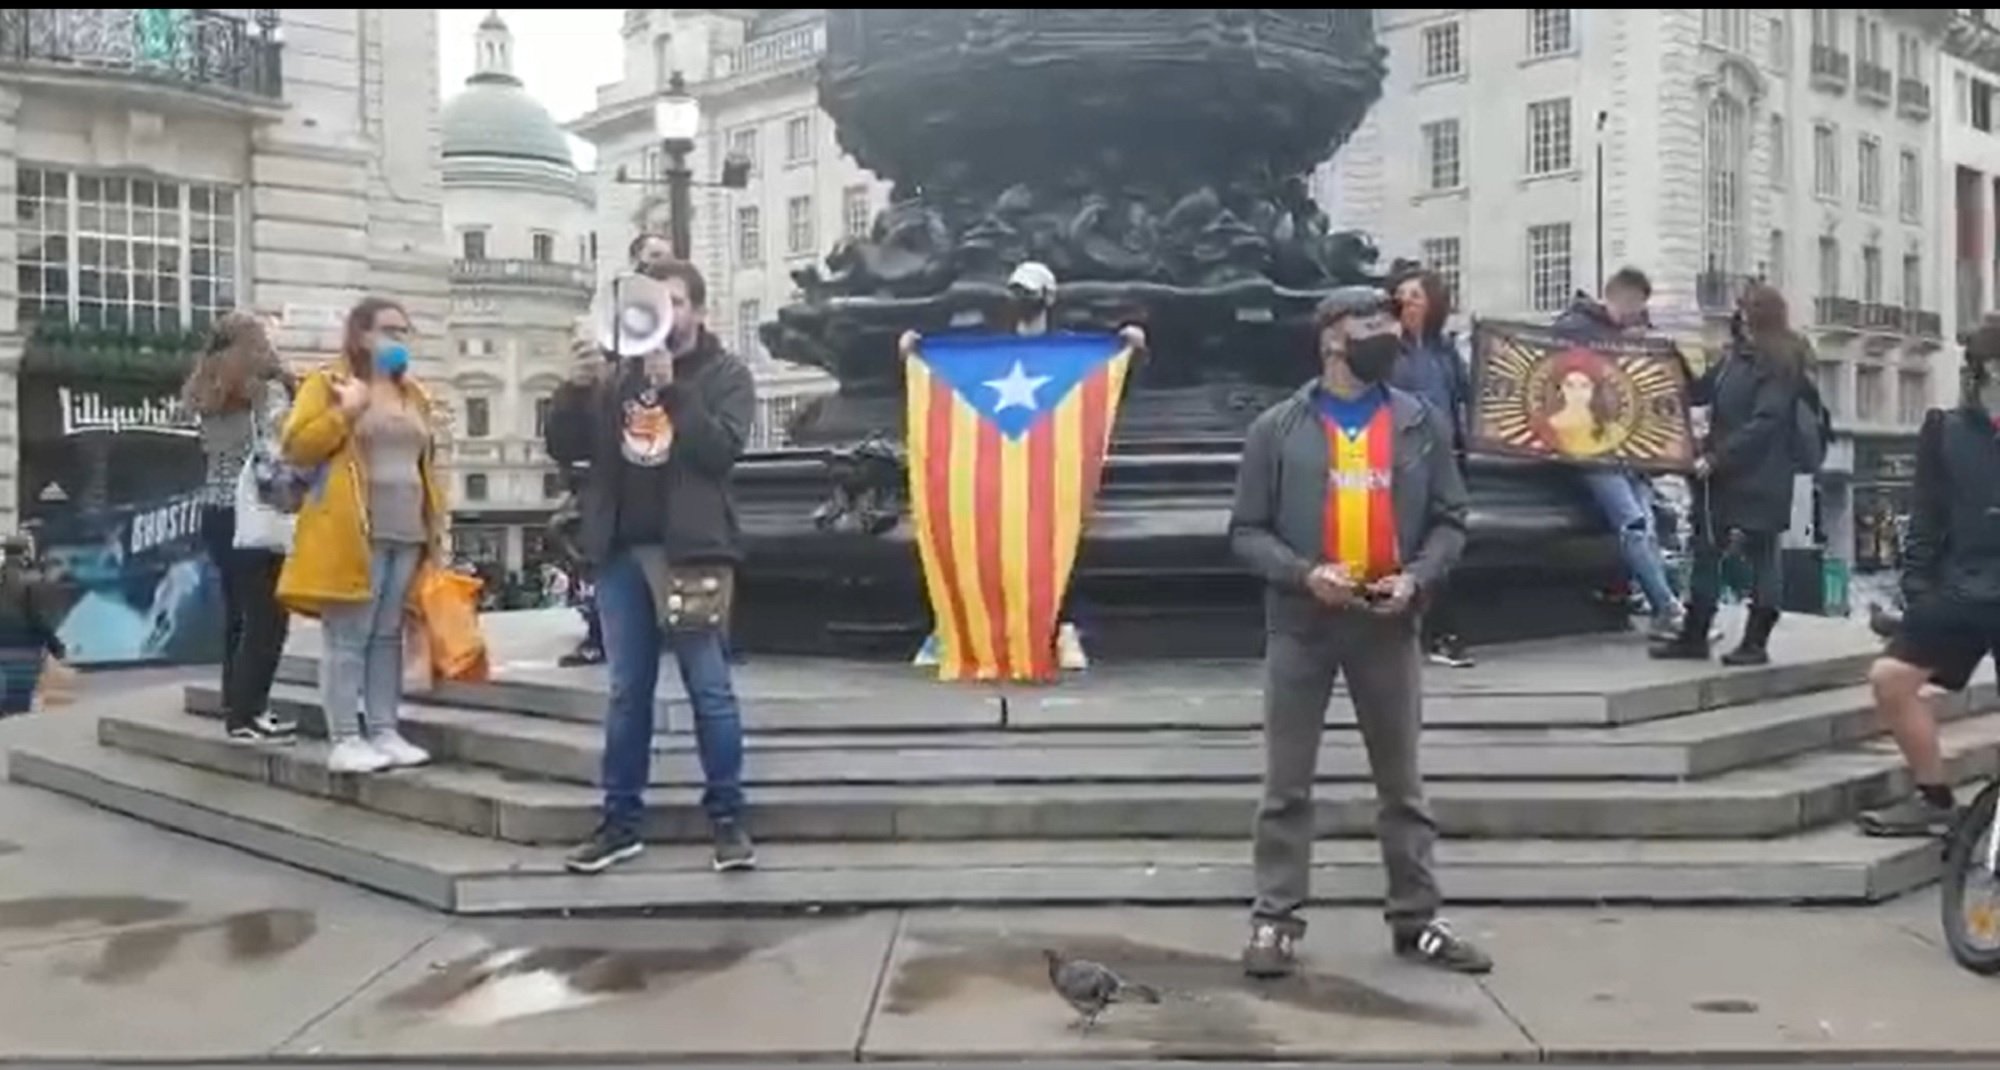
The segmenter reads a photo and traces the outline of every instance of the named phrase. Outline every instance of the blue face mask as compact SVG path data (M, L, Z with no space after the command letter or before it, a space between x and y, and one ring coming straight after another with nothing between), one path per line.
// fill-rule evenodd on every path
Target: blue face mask
M407 347L400 343L390 342L377 349L375 357L375 366L378 371L391 377L399 377L406 373L410 362L410 356Z

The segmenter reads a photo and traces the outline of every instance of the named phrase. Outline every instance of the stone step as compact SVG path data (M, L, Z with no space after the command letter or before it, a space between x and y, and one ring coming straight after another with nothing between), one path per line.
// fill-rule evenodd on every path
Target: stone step
M1879 742L1687 782L1629 781L1547 782L1441 781L1429 791L1439 826L1450 836L1497 838L1724 838L1778 836L1834 821L1890 796L1903 783L1902 765L1888 744ZM769 840L1105 839L1131 837L1236 839L1244 833L1256 796L1250 783L1076 783L1032 785L791 785L760 788L752 793L753 827ZM104 716L98 723L100 740L108 746L351 803L386 814L518 843L563 843L583 839L596 824L598 793L587 787L455 764L361 778L327 774L324 744L307 741L291 747L261 748L231 744L201 720L170 711ZM1372 788L1366 782L1324 784L1316 794L1317 826L1324 835L1370 835L1376 814ZM1982 716L1946 726L1947 747L1962 776L1986 775L2000 757L2000 716ZM661 841L699 841L707 830L686 792L657 792L648 836Z
M1263 766L1261 733L1245 730L1080 731L1063 733L1012 730L840 734L762 733L753 707L746 775L751 785L1120 782L1255 783ZM1868 690L1851 687L1613 728L1531 729L1434 728L1425 733L1424 770L1431 779L1533 780L1696 779L1865 738L1876 732ZM602 731L595 726L480 710L410 704L402 714L406 733L441 759L585 784L598 782ZM702 780L685 720L676 731L656 736L652 781L660 785L696 785ZM1331 781L1367 779L1367 758L1357 730L1340 726L1326 733L1320 779ZM298 719L308 735L324 737L323 714L315 691L282 685L273 691L271 708ZM1936 703L1943 717L1957 718L1973 704L1992 709L1993 688L1983 684L1974 697L1944 695ZM188 710L213 717L221 708L218 689L196 685L185 692Z
M1242 903L1251 885L1244 836L1228 840L935 841L919 843L764 844L757 873L717 876L699 847L660 846L630 866L590 879L561 872L559 849L517 846L443 830L259 783L97 746L82 723L14 750L8 767L12 780L63 793L131 817L458 914L632 910L737 911L747 905L778 908L1135 903ZM1938 852L1929 842L1869 840L1837 828L1761 840L1445 841L1439 848L1440 880L1456 902L1853 903L1890 898L1934 879ZM1324 901L1373 903L1380 895L1380 858L1366 841L1327 841L1316 852L1314 891Z
M752 662L738 673L738 695L764 731L837 733L1012 729L1062 731L1256 728L1261 725L1260 669L1253 662L1192 662L1102 666L1052 686L944 685L907 666L777 660ZM1499 649L1490 663L1464 671L1428 670L1425 675L1425 723L1439 727L1599 727L1634 723L1860 684L1880 642L1814 621L1773 640L1774 665L1744 669L1649 660L1636 636L1590 637ZM490 682L442 682L420 698L440 704L588 723L600 723L605 707L605 670L563 668L515 669ZM280 678L288 683L315 685L318 662L310 655L290 655L281 662ZM661 724L686 724L690 715L682 695L660 698ZM1335 699L1329 723L1352 724L1351 710L1343 694Z

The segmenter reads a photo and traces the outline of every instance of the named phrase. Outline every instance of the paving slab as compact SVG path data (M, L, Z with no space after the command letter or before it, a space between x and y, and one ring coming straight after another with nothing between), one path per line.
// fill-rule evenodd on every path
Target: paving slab
M893 913L840 919L546 921L468 925L457 928L378 980L285 1047L284 1054L322 1058L476 1057L499 1050L515 1057L622 1056L681 1059L761 1057L852 1060L897 921Z
M1957 969L1943 951L1870 912L1797 910L1714 911L1613 909L1586 914L1532 910L1470 913L1462 920L1485 940L1500 964L1486 987L1552 1060L1637 1055L1654 1057L1767 1058L1839 1053L2000 1056L2000 1030L1994 1023L1995 984Z
M1231 910L1124 910L907 913L861 1053L864 1059L1154 1058L1344 1059L1391 1058L1530 1059L1535 1048L1473 980L1410 967L1392 959L1380 918L1360 911L1330 912L1300 978L1256 985L1243 979L1236 957L1246 930L1243 915ZM1088 1033L1075 1028L1076 1014L1049 988L1044 948L1105 963L1129 978L1161 989L1161 1004L1115 1007Z

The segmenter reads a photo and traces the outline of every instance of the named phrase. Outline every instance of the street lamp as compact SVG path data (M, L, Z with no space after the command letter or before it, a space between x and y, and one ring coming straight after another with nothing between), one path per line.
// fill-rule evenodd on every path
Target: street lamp
M671 74L666 94L653 107L654 130L661 143L666 165L665 180L668 186L670 216L670 243L676 258L685 261L691 259L691 189L697 186L740 190L747 187L752 164L747 156L731 153L724 158L719 182L696 182L686 159L694 150L700 129L701 115L699 103L688 91L681 71ZM614 175L618 183L651 184L652 177L630 178L625 167L620 166Z

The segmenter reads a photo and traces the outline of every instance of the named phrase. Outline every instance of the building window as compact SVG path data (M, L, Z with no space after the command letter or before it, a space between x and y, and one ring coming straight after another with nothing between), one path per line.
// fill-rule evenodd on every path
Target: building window
M1788 73L1791 48L1789 26L1789 10L1780 10L1768 19L1768 65L1773 72L1781 75Z
M740 157L750 162L750 176L754 177L761 173L759 129L753 126L737 129L730 134L729 155Z
M763 259L760 213L757 206L744 206L737 209L738 259L745 265L759 265Z
M1571 102L1568 98L1536 102L1528 104L1528 174L1533 175L1547 175L1569 170L1572 166Z
M550 263L554 261L555 237L552 233L544 232L536 232L531 236L532 246L532 256L535 261L545 263Z
M1786 238L1783 230L1775 229L1770 233L1768 256L1764 271L1764 280L1773 286L1783 290L1787 283L1788 272Z
M1836 360L1822 358L1813 365L1812 373L1824 404L1830 415L1837 417L1845 416L1848 411L1846 386L1844 376L1844 365Z
M1919 39L1907 33L1898 33L1898 78L1921 82L1924 78L1923 68L1922 45Z
M1862 266L1863 272L1861 301L1865 304L1881 304L1883 293L1883 270L1881 250L1878 246L1868 245L1862 248Z
M1451 77L1463 74L1462 55L1460 45L1460 24L1455 20L1424 27L1421 36L1423 55L1423 78L1428 79Z
M1970 122L1975 129L1989 133L1993 131L1993 110L1994 86L1980 78L1975 77L1970 79L1969 86Z
M1902 219L1913 223L1920 222L1922 211L1922 182L1920 159L1914 150L1905 149L1901 151L1899 178L1899 208Z
M813 116L809 113L787 119L786 129L787 163L809 162L813 156Z
M202 327L238 304L239 239L238 200L235 190L207 185L75 173L53 169L22 167L17 170L16 245L18 313L23 320L48 319L94 327L150 333Z
M751 437L751 447L755 449L769 449L783 447L789 440L789 426L802 410L804 399L798 395L785 395L760 400L754 420Z
M1742 53L1747 50L1749 11L1734 9L1703 9L1703 39L1707 44Z
M1898 406L1898 423L1907 427L1922 426L1927 410L1931 407L1928 377L1923 371L1904 370L1899 375Z
M1746 149L1747 108L1729 95L1717 95L1708 106L1705 161L1705 243L1703 263L1708 270L1740 274L1744 260L1742 182Z
M473 397L465 399L466 419L466 433L468 438L478 439L488 437L490 433L490 401L485 398Z
M483 337L468 337L459 339L458 348L461 355L471 357L483 357L495 355L495 348L491 339Z
M1460 128L1458 119L1447 119L1424 124L1421 128L1425 172L1429 189L1435 191L1456 189L1462 185Z
M533 433L538 439L546 434L549 420L553 406L553 399L548 396L535 399L533 417L534 422Z
M843 192L843 231L847 237L858 239L864 238L868 232L870 220L868 190L865 185L854 185L846 188Z
M1881 155L1879 139L1864 134L1858 141L1858 175L1857 179L1858 201L1863 208L1877 209L1881 207Z
M787 202L788 248L790 255L810 255L815 245L813 219L812 200L809 195L791 197Z
M672 47L672 33L667 33L654 36L653 45L656 87L664 90L670 85L673 68Z
M462 258L469 261L481 261L486 259L486 241L487 235L484 230L468 230L462 233Z
M465 477L465 499L469 502L485 502L488 498L488 476L483 473L468 473Z
M737 320L737 356L747 358L760 351L759 332L762 317L760 301L753 299L743 301L738 305Z
M1838 240L1831 236L1822 236L1818 243L1818 253L1819 295L1823 297L1836 298L1842 295L1841 260Z
M1883 66L1883 42L1880 21L1868 18L1865 14L1857 14L1857 33L1856 46L1859 62L1879 67Z
M1816 48L1823 48L1838 51L1840 44L1840 39L1838 18L1839 9L1812 9L1812 45Z
M1920 254L1910 253L1903 257L1902 274L1903 307L1913 310L1923 309L1922 278L1922 262Z
M1886 378L1883 367L1862 364L1856 368L1856 385L1857 419L1864 423L1884 423L1887 418Z
M1782 116L1773 115L1769 121L1770 157L1770 180L1773 188L1782 189L1789 185L1789 156L1786 124Z
M1529 227L1527 236L1531 307L1537 312L1555 312L1563 308L1572 296L1571 227L1567 222Z
M542 476L541 484L542 496L544 500L553 501L559 499L563 496L563 491L561 474L553 472L544 472Z
M1572 9L1528 9L1528 49L1530 57L1542 57L1567 53L1573 49Z
M1438 274L1446 286L1451 306L1455 309L1462 309L1464 305L1462 295L1462 259L1460 238L1455 237L1426 239L1422 242L1421 255L1423 264Z
M1837 130L1832 124L1820 123L1814 127L1814 192L1817 197L1836 199L1840 196L1840 181L1837 146Z

